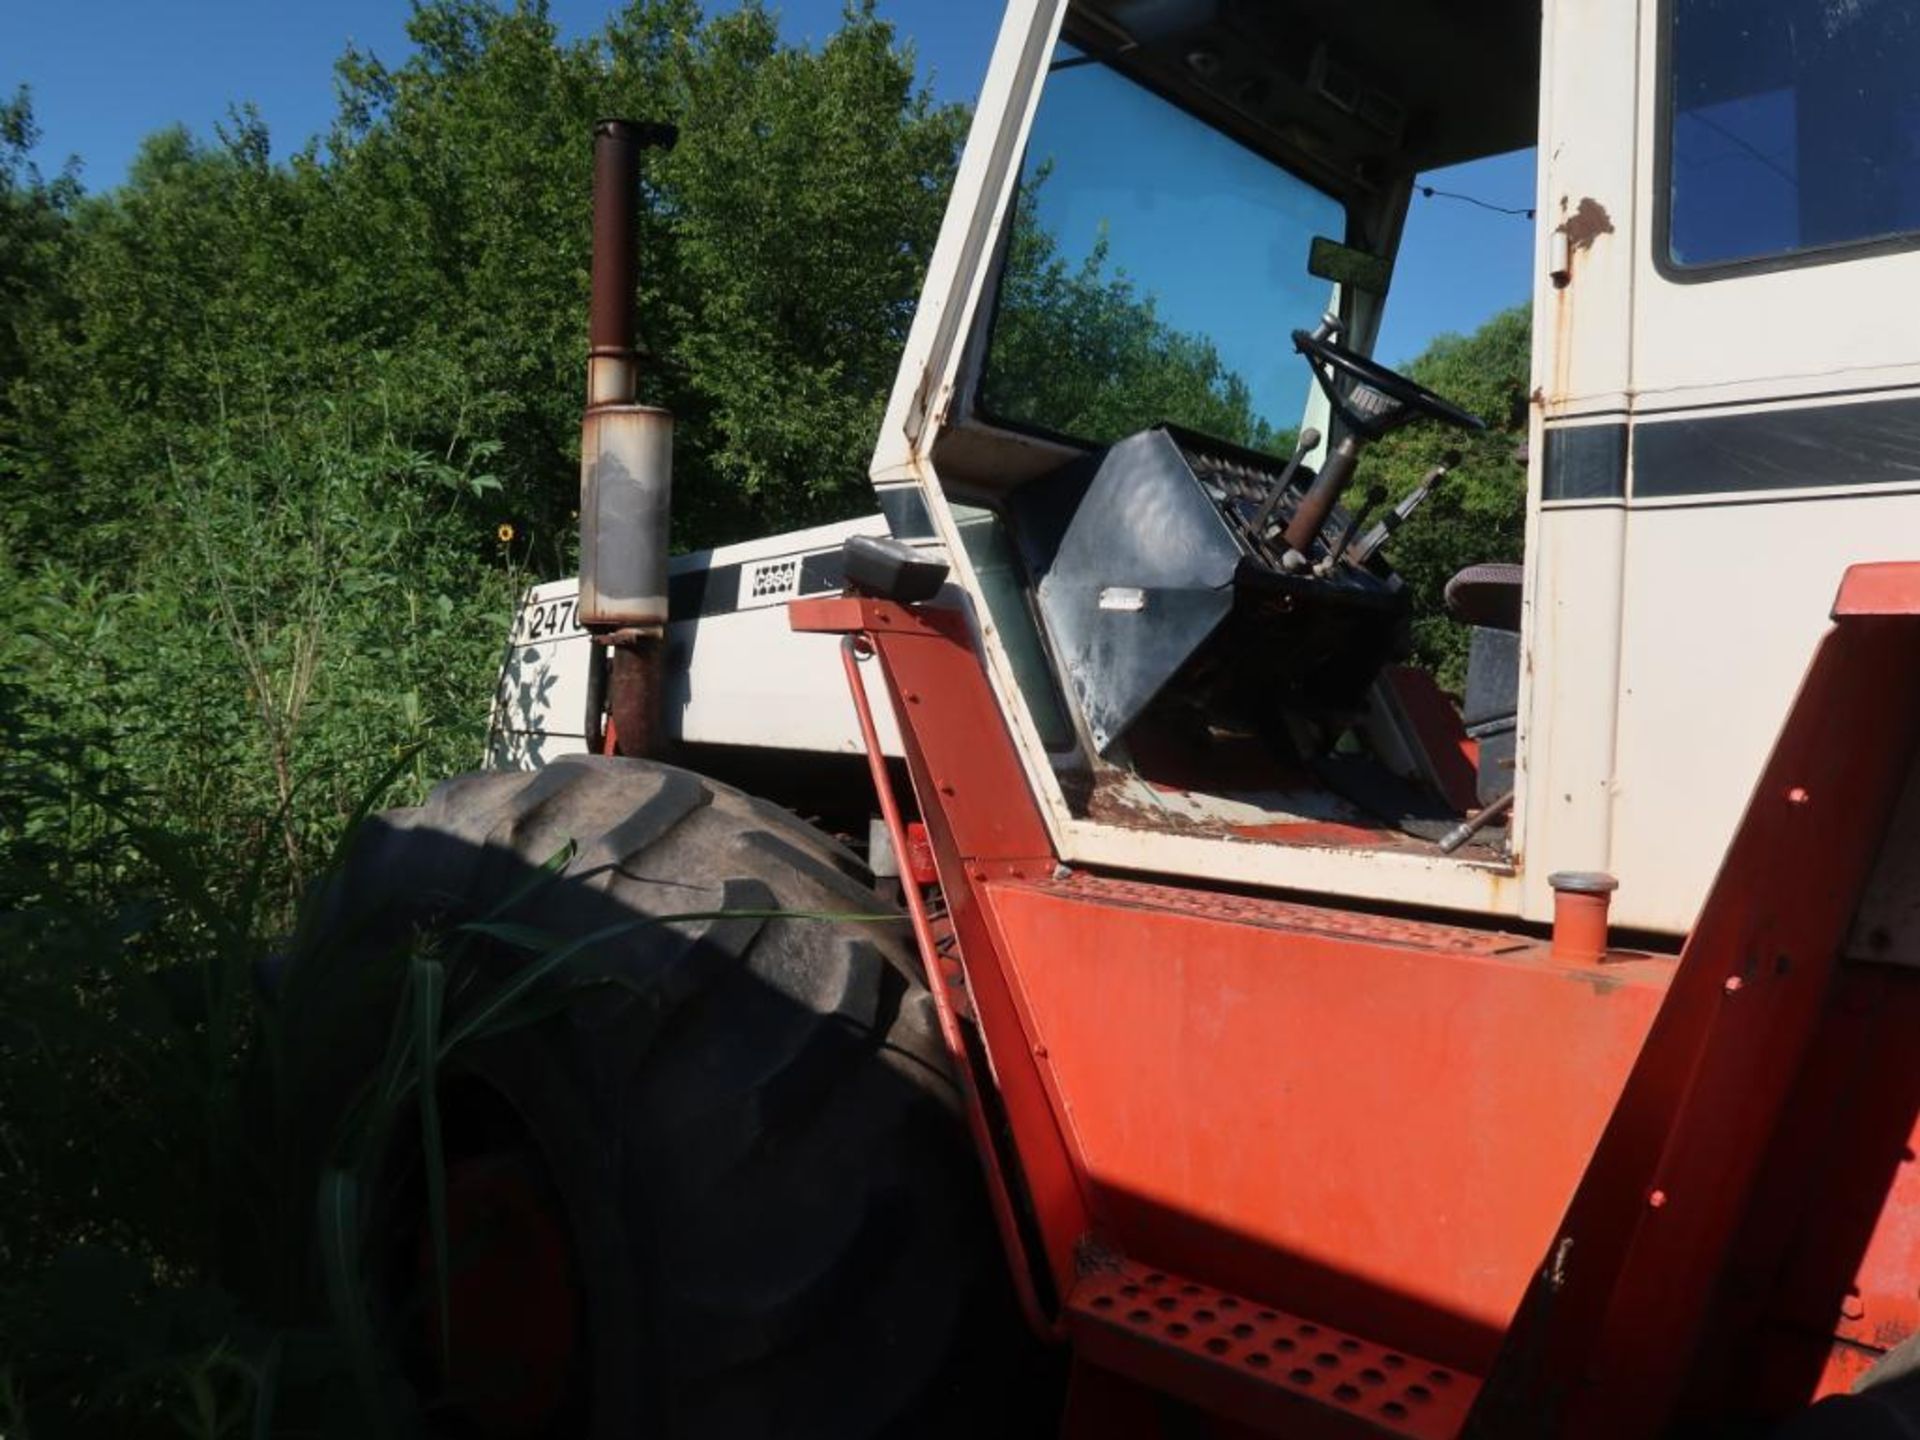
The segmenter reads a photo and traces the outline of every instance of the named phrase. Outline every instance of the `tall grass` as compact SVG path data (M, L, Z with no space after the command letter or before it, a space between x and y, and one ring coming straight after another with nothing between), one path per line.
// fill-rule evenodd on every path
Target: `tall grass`
M255 984L276 947L282 909L266 885L285 833L263 826L237 875L217 846L154 817L152 797L122 787L78 742L18 714L19 691L6 692L15 741L0 772L6 910L0 917L0 1142L11 1195L0 1234L0 1432L12 1439L96 1434L221 1436L271 1432L275 1395L289 1383L309 1384L332 1368L333 1323L304 1274L314 1213L310 1179L323 1157L298 1155L275 1127L284 1096L304 1078L273 1066L281 1021ZM84 835L92 854L60 842Z
M282 1099L305 1081L277 1064L279 1022L255 982L288 943L301 901L366 808L419 798L430 777L470 768L479 753L490 679L520 574L493 533L462 533L463 498L488 487L486 444L425 457L367 415L322 403L154 464L164 523L122 573L88 578L55 556L28 561L0 550L0 936L0 1346L0 1436L266 1434L303 1408L286 1397L326 1392L348 1354L314 1269L315 1185L338 1138L285 1134ZM366 1423L346 1412L320 1428Z
M20 739L0 769L0 813L29 820L0 826L8 904L0 923L0 1143L16 1199L0 1231L0 1434L11 1440L90 1436L391 1435L414 1429L423 1397L402 1378L397 1357L429 1329L447 1346L458 1322L447 1297L453 1266L438 1097L469 1051L552 1016L594 988L635 984L605 963L609 944L644 928L748 917L884 923L886 917L738 908L622 918L579 935L555 936L516 919L572 871L571 843L481 911L395 931L335 883L366 814L415 760L403 750L341 821L309 903L291 929L268 878L284 856L281 831L263 826L237 870L213 843L156 817L152 797L120 786L83 741L20 715L18 687L0 684L0 708ZM385 1226L422 1222L431 1259L429 1290L396 1309L375 1300ZM409 1147L424 1183L425 1217L395 1215L388 1180L396 1147ZM106 869L65 842L78 834L117 858ZM342 1090L341 1055L355 1060Z

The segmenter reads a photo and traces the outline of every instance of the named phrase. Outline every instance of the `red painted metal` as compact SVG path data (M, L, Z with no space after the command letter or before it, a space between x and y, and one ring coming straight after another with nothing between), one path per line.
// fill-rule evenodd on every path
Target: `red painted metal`
M1520 937L1348 912L1315 912L1349 933L1287 925L1288 905L1080 877L1062 882L991 880L984 887L1003 955L1011 955L1023 1028L1089 1182L1098 1239L1122 1253L1477 1372L1487 1366L1599 1135L1664 992L1671 962L1636 957L1580 966L1557 960L1547 945Z
M1069 1330L1079 1356L1243 1424L1256 1433L1281 1433L1296 1437L1401 1436L1417 1440L1447 1440L1457 1434L1479 1389L1479 1380L1452 1368L1176 1275L1113 1259L1091 1267L1068 1299Z
M1012 1151L1009 1180L1021 1182L1042 1260L1056 1294L1065 1295L1077 1278L1077 1246L1091 1226L1082 1173L1072 1155L1064 1125L1051 1104L1014 1006L1003 950L995 943L975 883L990 873L1051 873L1056 858L960 614L936 608L918 612L880 600L848 597L796 601L788 609L795 630L868 635L895 700L910 776L928 830L947 908L945 921L964 970L965 994L977 1021Z
M1843 1390L1866 1364L1920 1332L1920 1154L1920 1075L1915 1072L1914 1037L1920 1034L1920 974L1884 966L1850 967L1828 1015L1820 1042L1843 1067L1847 1085L1825 1116L1825 1144L1797 1169L1805 1203L1788 1273L1775 1301L1779 1309L1825 1325L1837 1342L1827 1347L1818 1389L1823 1394ZM1791 1157L1782 1152L1774 1161L1781 1166Z
M1134 1378L1096 1367L1076 1354L1071 1372L1066 1410L1060 1432L1063 1437L1085 1437L1089 1440L1169 1440L1167 1427L1162 1423L1168 1406L1164 1392Z
M942 1033L961 1088L969 1127L986 1175L989 1199L1002 1242L1011 1260L1010 1271L1024 1317L1038 1335L1052 1336L1056 1324L1044 1311L1033 1285L1031 1268L1009 1188L982 1103L982 1078L976 1071L950 991L947 968L919 884L902 886ZM859 664L862 655L871 653L871 645L861 637L849 634L842 641L843 664L884 823L896 855L906 856L910 849L906 828L894 793L885 755L879 742Z
M1852 565L1845 573L1831 613L1834 619L1920 615L1920 562L1882 562Z
M1822 648L1694 935L1678 963L1489 929L1070 871L1061 865L960 613L851 598L796 604L795 627L869 635L894 700L947 911L923 942L987 1055L1007 1136L1008 1187L1022 1193L1082 1367L1074 1414L1098 1417L1141 1381L1264 1429L1302 1414L1267 1390L1217 1389L1219 1359L1095 1317L1116 1254L1238 1299L1487 1380L1468 1427L1479 1434L1620 1436L1656 1432L1682 1402L1723 1415L1738 1392L1776 1414L1842 1378L1920 1319L1920 1176L1913 1173L1920 1091L1901 1028L1868 1045L1835 956L1920 722L1920 626L1891 616L1920 613L1920 567L1862 567L1841 590L1839 627ZM1810 1155L1863 1178L1851 1211L1809 1179ZM1920 1025L1920 978L1882 979L1874 992ZM1753 1386L1754 1356L1789 1357L1792 1382ZM1834 1124L1840 1096L1858 1113Z
M796 605L796 627L866 630L888 675L964 962L1057 1284L1064 1294L1080 1282L1081 1243L1091 1234L1126 1254L1248 1292L1468 1369L1485 1364L1575 1183L1662 994L1671 963L1642 957L1568 966L1527 935L1080 874L1057 879L1042 823L960 616L853 599Z
M932 843L924 822L914 821L906 825L907 850L902 861L904 871L913 884L925 886L938 884L938 873L933 854Z
M1595 963L1604 958L1609 948L1609 916L1611 895L1617 884L1613 877L1593 872L1556 873L1548 878L1555 900L1552 940L1555 954L1562 959L1574 962Z
M1403 713L1414 728L1430 768L1447 803L1463 814L1479 808L1476 772L1478 745L1465 734L1458 706L1440 688L1427 671L1408 666L1390 666L1381 673L1381 683L1392 691Z
M1814 1039L1749 1200L1706 1331L1711 1340L1688 1390L1687 1413L1778 1415L1814 1396L1844 1392L1873 1361L1920 1329L1920 1070L1913 1062L1913 1037L1920 1032L1920 972L1893 966L1849 964L1840 969Z
M1505 1434L1607 1436L1653 1433L1674 1409L1696 1357L1761 1165L1787 1109L1837 976L1839 950L1920 726L1920 628L1907 620L1855 618L1842 622L1823 642L1682 959L1674 984L1566 1218L1559 1226L1482 1403L1484 1425Z
M446 1214L452 1264L446 1288L453 1325L445 1335L447 1400L478 1435L532 1434L563 1406L580 1332L580 1301L573 1276L574 1256L566 1227L531 1161L525 1156L510 1154L468 1158L448 1167ZM429 1353L437 1357L442 1349L442 1324L432 1243L424 1232L418 1245L418 1270L430 1302L425 1318Z

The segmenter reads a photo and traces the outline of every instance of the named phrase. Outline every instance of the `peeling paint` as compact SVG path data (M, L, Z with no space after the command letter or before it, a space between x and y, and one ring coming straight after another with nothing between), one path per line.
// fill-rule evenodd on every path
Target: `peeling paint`
M1583 197L1557 228L1558 232L1565 235L1571 249L1577 252L1590 249L1598 237L1617 233L1607 209L1591 197ZM1567 204L1563 198L1562 206L1563 212Z
M1569 291L1573 276L1575 258L1590 252L1600 236L1615 234L1616 228L1606 207L1589 195L1575 202L1563 194L1557 203L1562 218L1554 230L1554 257L1550 263L1555 295L1550 323L1552 338L1552 382L1549 394L1543 396L1536 390L1535 399L1550 411L1565 402L1571 390L1573 307Z
M1620 990L1627 982L1623 979L1596 969L1591 970L1572 970L1565 972L1565 978L1589 986L1597 997L1606 998Z

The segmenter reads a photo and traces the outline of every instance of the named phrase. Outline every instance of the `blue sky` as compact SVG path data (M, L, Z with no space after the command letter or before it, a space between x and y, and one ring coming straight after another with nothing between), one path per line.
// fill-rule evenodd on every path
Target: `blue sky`
M1177 331L1210 337L1227 366L1248 382L1256 412L1279 430L1297 425L1311 381L1307 367L1292 351L1288 336L1295 327L1311 329L1331 298L1331 285L1306 273L1309 244L1316 234L1341 239L1345 223L1340 204L1169 104L1100 66L1057 71L1042 99L1027 160L1029 177L1043 172L1036 213L1069 261L1077 262L1104 239L1108 273L1124 273L1140 293L1153 295L1160 318Z
M121 180L142 136L176 121L208 134L233 102L256 102L275 137L275 151L283 155L326 126L333 112L332 63L349 41L391 60L406 53L407 0L0 0L0 91L28 83L44 135L40 162L49 169L69 154L80 155L88 188L104 188ZM944 98L971 100L986 64L997 27L997 6L985 0L880 0L879 11L917 44L923 73L931 67L936 91ZM789 39L821 40L838 28L842 0L788 0L775 4ZM570 39L598 30L616 7L610 0L551 0L551 14ZM709 9L729 8L732 0L709 0Z
M406 0L0 0L0 91L27 83L44 136L39 155L43 168L56 169L69 154L80 157L83 183L95 191L119 182L143 135L177 122L206 135L234 103L256 103L282 156L325 127L333 111L331 63L349 41L392 60L405 53ZM1495 310L1526 298L1530 260L1529 226L1452 201L1416 199L1378 353L1390 363L1407 360L1442 330L1470 330ZM979 85L997 28L1000 6L988 0L880 0L878 8L917 49L921 66L941 98L970 101ZM1466 166L1436 182L1506 206L1530 203L1531 157ZM786 0L777 6L789 39L820 40L837 28L842 0ZM609 12L608 0L552 0L552 12L566 35L579 36L598 28Z

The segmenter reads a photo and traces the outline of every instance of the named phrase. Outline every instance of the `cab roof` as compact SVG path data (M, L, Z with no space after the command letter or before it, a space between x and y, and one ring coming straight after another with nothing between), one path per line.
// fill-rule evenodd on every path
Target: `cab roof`
M1065 32L1070 42L1177 102L1246 143L1345 192L1370 189L1400 176L1523 147L1536 136L1541 0L1264 0L1073 0Z

